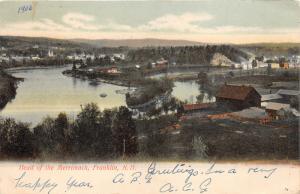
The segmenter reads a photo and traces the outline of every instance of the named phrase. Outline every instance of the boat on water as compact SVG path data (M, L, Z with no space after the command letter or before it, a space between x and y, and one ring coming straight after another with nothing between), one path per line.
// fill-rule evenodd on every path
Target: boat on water
M107 94L103 93L101 93L100 96L101 97L103 98L107 96Z

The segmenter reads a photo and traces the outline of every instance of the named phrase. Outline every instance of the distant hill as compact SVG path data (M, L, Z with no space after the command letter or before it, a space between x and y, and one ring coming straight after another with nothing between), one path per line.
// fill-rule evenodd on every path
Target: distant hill
M300 55L300 43L255 43L253 44L245 44L235 45L236 47L241 49L247 52L250 52L258 56L264 55L265 56L283 56Z
M203 43L199 42L184 40L176 40L156 39L123 39L119 40L111 39L100 39L96 40L82 39L72 39L72 41L80 43L86 43L91 45L95 47L117 47L124 46L133 48L142 47L148 47L169 46L185 46L204 45Z
M87 39L58 39L42 37L33 37L11 36L0 36L0 46L8 47L12 48L17 47L26 47L34 45L45 46L53 46L76 47L80 46L83 47L94 47L98 48L107 47L130 47L132 48L145 47L172 46L184 46L205 45L202 43L193 41L183 40L177 40L155 39L123 39L119 40L111 39L99 39L95 40Z
M48 38L42 37L31 37L13 36L0 36L0 46L2 46L8 48L15 48L20 49L34 46L35 45L39 46L40 48L52 46L53 47L71 47L69 48L80 47L89 46L89 45L81 43L74 42L69 40L59 39Z
M131 63L140 64L146 64L163 58L171 62L175 62L178 64L192 64L207 65L211 64L211 61L216 53L224 59L225 57L230 64L231 61L236 62L241 62L249 59L249 55L240 49L239 49L234 46L228 45L205 45L201 46L192 46L170 47L143 48L132 49L128 51L127 56L127 61Z

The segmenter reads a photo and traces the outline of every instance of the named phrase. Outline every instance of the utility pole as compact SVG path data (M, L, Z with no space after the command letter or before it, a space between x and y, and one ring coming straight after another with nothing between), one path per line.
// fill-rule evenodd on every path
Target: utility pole
M125 153L126 149L125 145L126 141L124 137L123 139L123 160L125 157Z

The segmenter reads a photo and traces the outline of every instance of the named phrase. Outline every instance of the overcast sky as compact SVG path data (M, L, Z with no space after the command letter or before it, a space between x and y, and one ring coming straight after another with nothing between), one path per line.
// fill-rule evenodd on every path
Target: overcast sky
M119 39L132 38L156 38L193 40L203 42L228 43L271 42L300 42L300 0L216 0L184 1L160 1L94 1L84 2L80 1L50 2L40 1L36 3L12 2L0 1L0 35L38 36L58 38ZM24 5L33 5L33 10L22 13L18 12L19 8Z

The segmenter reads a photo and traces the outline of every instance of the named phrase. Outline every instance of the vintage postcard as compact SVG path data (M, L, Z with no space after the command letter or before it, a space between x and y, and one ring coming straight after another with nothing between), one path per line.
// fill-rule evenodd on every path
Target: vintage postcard
M4 1L0 2L0 194L136 194L140 193L159 194L165 193L180 194L213 193L222 194L300 194L299 132L300 100L299 80L300 60L300 0L294 0L163 0L51 1Z

